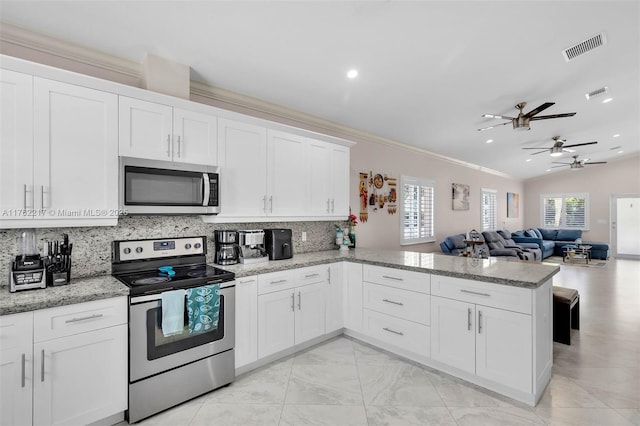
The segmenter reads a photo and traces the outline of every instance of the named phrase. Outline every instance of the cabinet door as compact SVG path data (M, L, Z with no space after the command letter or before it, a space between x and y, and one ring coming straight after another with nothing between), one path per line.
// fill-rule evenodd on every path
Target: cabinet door
M325 322L326 334L343 328L344 324L343 305L343 286L344 264L343 262L328 264L329 272L329 277L327 289L326 316L326 320Z
M217 117L213 115L173 108L173 160L181 162L196 164L217 165Z
M294 311L295 303L293 290L284 290L266 294L264 294L258 297L258 357L262 358L293 346L294 344L294 321L295 315Z
M109 218L117 219L117 215L113 215L118 206L118 165L117 142L118 105L116 95L96 90L34 77L34 97L35 113L34 117L35 161L34 175L36 206L55 211L55 216L47 216L47 219L73 219L77 217L84 217L104 219ZM107 214L95 214L103 209Z
M331 179L331 216L347 217L349 212L349 176L350 154L349 148L343 146L331 144L331 158L330 162L331 168L329 175Z
M304 137L277 131L268 130L268 135L267 192L269 197L267 205L267 214L274 216L304 216L306 212L306 141Z
M235 366L237 368L258 360L258 291L257 276L238 278L236 281L236 301Z
M327 283L323 282L299 287L295 288L295 299L296 303L295 312L295 345L323 335L325 334L325 317L326 311L325 304Z
M25 425L32 425L33 349L32 342L33 316L31 312L12 315L0 316L0 425L6 426Z
M225 119L218 119L218 137L219 161L221 168L221 210L220 217L236 216L241 217L260 217L266 214L267 145L266 128L242 123Z
M532 317L529 315L498 309L477 305L476 310L477 323L476 346L476 374L480 376L527 393L532 393Z
M345 328L358 332L363 332L363 273L362 264L359 264L347 262L345 265L345 281L343 285L343 295L344 301L343 305L344 323Z
M0 69L0 210L16 214L1 214L0 221L27 218L19 212L13 212L14 209L23 210L34 208L33 189L33 80L30 75Z
M127 325L117 326L40 343L34 345L34 352L37 365L33 368L35 377L33 395L34 407L33 416L34 424L60 425L77 424L88 424L115 414L127 408L127 388L128 384L127 359Z
M119 96L119 155L124 156L161 160L171 160L173 155L172 130L172 107L165 105Z
M308 215L315 216L326 216L331 214L331 189L332 177L330 176L331 170L331 145L325 142L308 139L307 148L307 163L308 185L307 199Z
M431 301L431 357L440 362L470 373L475 374L475 305L454 300L432 296Z

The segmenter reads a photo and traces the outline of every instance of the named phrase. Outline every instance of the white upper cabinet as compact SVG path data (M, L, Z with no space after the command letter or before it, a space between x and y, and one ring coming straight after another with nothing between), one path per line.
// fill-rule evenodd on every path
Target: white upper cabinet
M268 130L267 173L267 192L268 198L267 215L274 216L286 217L305 215L306 211L306 196L307 191L306 180L306 139L300 136L278 131Z
M217 117L212 114L208 114L122 96L119 96L119 155L132 157L198 164L217 165Z
M331 166L330 175L331 215L343 218L347 218L349 211L349 178L350 156L350 149L342 145L331 144L330 150Z
M346 219L349 209L349 199L348 195L349 185L349 148L343 146L307 138L308 143L307 170L308 190L307 194L308 216L333 216Z
M90 226L101 225L115 225L117 221L117 112L118 108L116 95L93 89L36 77L32 79L33 92L29 89L28 76L3 84L2 97L2 139L0 143L2 154L2 206L4 215L0 218L0 227ZM34 114L28 114L32 119L15 115L28 112L32 101ZM3 80L13 73L3 72Z

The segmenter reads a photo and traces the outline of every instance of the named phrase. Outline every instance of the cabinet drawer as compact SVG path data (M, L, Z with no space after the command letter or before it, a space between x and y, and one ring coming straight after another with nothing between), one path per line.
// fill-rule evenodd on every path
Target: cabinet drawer
M329 281L328 280L328 275L329 265L322 265L318 266L300 268L295 270L295 279L296 285L303 285Z
M409 291L382 285L368 283L364 283L364 307L379 312L425 325L429 325L430 313L430 296L426 294Z
M430 357L430 327L401 319L366 309L364 309L364 330L365 334L384 342L426 357Z
M5 350L23 347L24 346L32 346L33 318L33 312L26 312L24 313L14 314L12 315L0 316L0 350Z
M430 274L391 268L382 267L370 265L364 265L363 270L364 273L363 280L372 283L385 285L416 292L430 294Z
M258 294L264 294L292 288L295 286L294 275L293 269L288 271L284 271L264 274L258 276Z
M488 283L458 278L444 276L432 275L432 294L439 296L471 303L528 314L532 314L532 290L505 285Z
M127 297L121 297L83 303L48 309L34 311L34 342L39 342L57 338L100 329L127 323Z

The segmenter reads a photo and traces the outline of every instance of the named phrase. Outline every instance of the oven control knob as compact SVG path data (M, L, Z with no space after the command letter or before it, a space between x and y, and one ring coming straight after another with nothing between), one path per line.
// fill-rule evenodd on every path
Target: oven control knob
M199 243L195 243L194 248L197 249L201 248L201 244Z
M126 249L125 247L123 251L125 255L126 253L127 255L131 253L131 249L127 247Z
M185 249L189 250L191 248L191 244L190 243L186 243L185 245Z
M141 247L137 247L136 249L136 253L141 253L143 252L143 248Z

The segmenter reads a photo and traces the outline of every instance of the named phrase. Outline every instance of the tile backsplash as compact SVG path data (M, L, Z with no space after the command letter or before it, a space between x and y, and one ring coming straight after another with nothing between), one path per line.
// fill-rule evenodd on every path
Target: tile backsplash
M240 230L274 228L292 228L294 254L335 249L335 224L346 228L346 222L336 221L308 222L269 222L212 224L204 223L199 216L127 216L120 218L117 227L49 228L37 229L38 246L41 252L45 240L61 240L63 233L69 234L69 242L73 243L72 264L72 278L111 274L111 242L115 240L125 240L151 238L166 238L205 235L208 240L207 262L213 264L214 252L214 242L213 231L220 229L235 229ZM18 251L18 239L21 229L0 229L0 286L8 286L9 266ZM303 243L301 236L303 231L307 233L307 240Z

